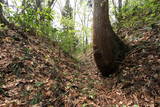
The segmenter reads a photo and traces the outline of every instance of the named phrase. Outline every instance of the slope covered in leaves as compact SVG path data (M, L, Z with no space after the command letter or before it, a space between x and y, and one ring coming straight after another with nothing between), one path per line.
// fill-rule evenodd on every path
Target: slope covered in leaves
M120 35L126 36L130 42L129 43L133 48L126 57L120 68L120 74L117 75L114 84L116 84L113 88L117 91L113 92L118 94L116 99L120 96L121 96L119 100L115 100L118 104L123 104L130 105L137 104L140 106L159 107L160 105L160 29L159 31L160 27L157 23L155 28L151 28L145 27L145 26L140 29L130 30L130 32L127 28L125 31L124 29L122 34Z
M101 78L96 68L92 55L92 51L90 54L86 55L83 57L85 64L85 66L81 67L81 68L85 69L80 72L77 77L79 78L78 83L74 81L76 85L75 89L72 89L72 93L69 98L72 103L67 107L71 107L73 105L80 107L82 106L87 107L112 107L117 105L121 106L150 107L159 107L160 105L160 43L160 34L159 30L151 29L146 30L145 27L142 31L142 29L138 29L133 31L128 32L128 30L124 30L122 35L126 35L126 33L129 33L131 37L128 38L138 38L136 39L130 40L129 44L133 47L133 48L126 57L124 61L121 65L118 73L111 76L112 77L105 78ZM160 28L158 25L156 29ZM72 75L73 77L74 79L74 75Z
M66 79L64 76L65 72L72 72L72 71L76 72L78 69L76 62L70 57L66 55L61 51L57 45L42 37L36 36L29 33L24 32L20 29L13 29L15 30L8 29L0 32L0 64L0 105L4 106L9 105L14 106L19 105L24 106L38 104L43 106L48 105L55 105L57 106L64 105L64 100L63 100L65 92L66 94L65 87L65 83Z
M157 107L160 106L160 38L160 34L159 30L150 29L148 30L144 29L144 30L141 29L133 31L124 30L123 34L130 38L138 38L136 39L130 40L129 44L130 44L134 47L126 57L120 68L120 73L115 74L108 78L102 78L98 72L93 59L92 52L87 52L90 53L81 58L83 62L79 63L59 49L59 47L54 43L43 37L36 36L30 33L23 32L20 28L12 30L10 29L0 32L0 100L0 106L9 106L13 107L18 106L41 106L72 107L108 107L116 105L122 105L133 106L133 105Z
M155 28L142 27L141 29L131 30L132 31L127 30L123 30L121 35L128 37L128 43L132 48L121 65L118 73L113 75L108 78L101 78L96 67L92 56L92 52L90 52L82 58L86 65L81 66L81 72L76 75L72 75L70 80L74 79L72 83L74 87L70 88L70 96L67 98L70 102L68 107L76 106L79 107L83 106L86 107L111 107L115 105L124 106L134 106L139 107L137 106L144 107L159 107L160 105L160 43L160 27L157 23Z

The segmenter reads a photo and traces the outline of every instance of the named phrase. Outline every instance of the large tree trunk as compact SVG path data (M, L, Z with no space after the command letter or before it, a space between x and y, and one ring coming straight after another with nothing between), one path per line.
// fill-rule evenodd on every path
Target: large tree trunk
M109 76L109 74L111 74L117 71L120 63L124 58L125 54L126 53L128 49L126 45L122 42L114 32L112 29L109 18L109 9L108 0L94 0L94 4L93 23L93 45L95 62L96 62L98 68L104 77L105 76Z

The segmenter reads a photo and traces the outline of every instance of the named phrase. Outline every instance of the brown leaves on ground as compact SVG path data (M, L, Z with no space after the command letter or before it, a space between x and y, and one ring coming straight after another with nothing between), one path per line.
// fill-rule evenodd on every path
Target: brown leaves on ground
M117 105L133 106L134 105L156 107L160 106L160 38L160 34L158 33L142 31L138 33L145 35L138 39L135 39L130 42L131 44L136 47L132 49L121 66L119 74L115 74L108 78L101 78L93 60L92 52L87 53L89 54L81 58L83 62L79 63L68 55L64 54L56 44L43 37L38 37L22 31L20 29L16 30L5 30L0 38L0 106L9 106L13 107L18 106L38 106L75 107L111 107Z
M159 32L147 31L142 32L142 31L138 33L141 33L145 35L138 39L136 39L131 41L131 45L135 47L129 53L120 67L120 72L117 74L113 75L109 78L102 79L98 73L92 57L91 56L92 52L89 52L87 56L81 57L85 63L85 65L81 67L81 73L78 74L78 79L80 79L75 81L71 84L75 84L77 85L73 88L69 90L70 94L71 95L67 96L67 102L68 106L66 107L70 107L74 106L79 107L85 106L83 107L112 107L117 105L122 106L136 106L134 107L141 106L147 107L145 106L152 107L159 107L160 105L160 43L160 34ZM76 76L72 75L72 79Z
M28 33L22 36L17 30L6 30L4 35L0 39L0 105L5 106L14 104L15 105L24 106L33 105L37 104L37 106L53 105L58 106L64 105L64 100L61 99L63 99L65 94L66 94L65 85L65 78L63 75L64 72L66 72L77 71L69 66L76 66L68 61L73 59L68 57L67 61L66 62L65 55L61 51L59 55L59 47L54 44L46 39L44 38L35 36ZM22 37L26 35L26 38Z
M136 39L131 42L133 46L136 46L130 52L123 63L120 68L120 74L113 76L111 80L115 80L114 84L116 84L116 85L112 87L111 95L113 99L114 92L115 94L115 90L119 91L119 95L117 97L117 93L116 95L114 104L124 104L129 106L132 105L137 104L141 106L158 107L160 106L160 57L160 32L152 32L155 30L150 30L152 31L136 31L140 34L138 35L142 34L144 35L140 39L136 40ZM106 85L108 84L110 83L106 83ZM135 36L139 34L134 35ZM120 98L118 97L121 96Z

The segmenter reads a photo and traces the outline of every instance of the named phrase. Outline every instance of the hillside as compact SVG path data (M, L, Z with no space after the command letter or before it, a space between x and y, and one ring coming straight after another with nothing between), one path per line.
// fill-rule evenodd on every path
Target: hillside
M4 31L1 31L0 40L0 105L5 107L28 106L39 106L74 107L107 107L115 105L124 105L129 106L134 105L156 107L160 106L160 47L160 32L155 31L154 29L146 31L138 30L134 32L140 33L145 35L137 40L130 41L130 44L135 47L129 54L125 59L120 68L120 73L107 78L102 78L98 72L93 60L92 52L82 57L80 63L68 55L65 54L57 45L46 38L34 35L30 33L25 32L20 28L18 29L8 29Z
M160 107L160 1L156 0L0 0L0 107Z
M13 106L18 105L24 106L36 104L47 105L49 104L58 105L64 104L63 100L61 100L66 92L65 87L65 81L67 81L67 78L63 75L67 72L78 72L78 70L77 63L72 59L68 56L68 57L64 55L57 45L53 43L48 41L49 40L42 37L40 37L36 36L29 33L23 33L22 29L17 29L11 30L9 29L2 32L1 30L1 32L0 41L0 97L0 105L9 105Z

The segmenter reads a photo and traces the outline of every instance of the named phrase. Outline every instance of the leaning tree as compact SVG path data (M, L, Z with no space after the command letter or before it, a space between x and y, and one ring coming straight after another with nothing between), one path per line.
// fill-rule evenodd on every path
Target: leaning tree
M102 74L104 76L108 76L108 75L113 73L117 71L119 66L121 62L124 58L125 55L128 50L128 48L119 38L115 33L112 28L111 25L109 18L109 5L108 0L94 0L94 5L93 22L93 43L94 57L96 64L98 68Z

